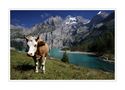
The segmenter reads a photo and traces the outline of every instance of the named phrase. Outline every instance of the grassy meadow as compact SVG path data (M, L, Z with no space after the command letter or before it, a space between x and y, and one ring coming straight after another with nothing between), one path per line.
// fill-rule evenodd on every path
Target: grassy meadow
M106 72L99 70L91 69L83 67L79 67L71 64L63 63L62 61L58 60L52 60L48 58L47 57L46 68L46 72L45 74L39 73L35 73L34 71L35 65L34 67L34 62L32 58L27 56L26 53L15 51L17 50L11 50L10 57L10 79L13 80L113 80L114 78L114 73Z

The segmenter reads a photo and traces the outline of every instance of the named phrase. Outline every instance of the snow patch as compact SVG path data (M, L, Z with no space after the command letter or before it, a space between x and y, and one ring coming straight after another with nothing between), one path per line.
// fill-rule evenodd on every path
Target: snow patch
M83 24L86 24L90 23L90 21L92 20L88 20L88 21Z
M97 15L101 14L103 12L99 11Z
M65 24L76 24L77 22L77 21L76 17L68 16L67 20L66 20Z

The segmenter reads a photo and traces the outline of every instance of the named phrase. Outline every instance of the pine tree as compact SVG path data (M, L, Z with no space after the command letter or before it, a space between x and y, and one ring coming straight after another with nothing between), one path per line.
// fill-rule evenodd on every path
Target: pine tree
M68 55L67 55L66 51L65 51L61 60L62 62L69 63Z

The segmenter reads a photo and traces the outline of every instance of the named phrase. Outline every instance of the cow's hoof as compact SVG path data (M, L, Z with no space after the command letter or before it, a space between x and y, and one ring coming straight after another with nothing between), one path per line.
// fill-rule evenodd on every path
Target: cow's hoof
M39 71L34 71L37 73L39 73Z
M45 74L45 70L42 70L42 73Z

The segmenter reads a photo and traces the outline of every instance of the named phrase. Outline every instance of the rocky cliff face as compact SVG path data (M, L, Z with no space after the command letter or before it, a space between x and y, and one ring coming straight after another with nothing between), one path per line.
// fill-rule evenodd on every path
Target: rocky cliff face
M72 46L77 44L78 43L83 41L86 37L90 35L91 30L96 27L101 27L103 24L104 23L100 21L102 21L108 17L109 16L108 14L104 12L101 12L96 15L98 16L96 16L91 20L86 19L81 16L75 16L77 17L70 16L70 15L65 18L63 18L59 16L53 16L49 18L42 23L34 25L30 30L24 30L24 28L22 28L22 32L20 31L14 31L16 27L11 28L11 38L15 38L13 40L17 38L23 38L23 35L41 35L42 39L48 43L50 48L56 47L57 48L72 47ZM18 37L19 36L21 36L22 34L22 37ZM15 34L15 36L12 35ZM20 35L17 35L18 34Z
M55 17L52 17L46 21L45 20L44 25L46 22L46 26L54 26L50 28L52 29L48 31L47 31L48 29L49 28L45 29L41 28L38 33L40 33L41 37L50 45L50 48L54 47L59 48L69 47L76 43L77 42L79 42L83 37L84 39L84 34L88 33L88 29L87 31L88 28L84 25L90 21L87 19L85 19L79 16L77 17L67 16L66 19L62 20L62 18L58 16ZM43 32L43 33L40 32L44 31ZM36 28L38 31L37 27ZM45 30L46 32L44 32Z

